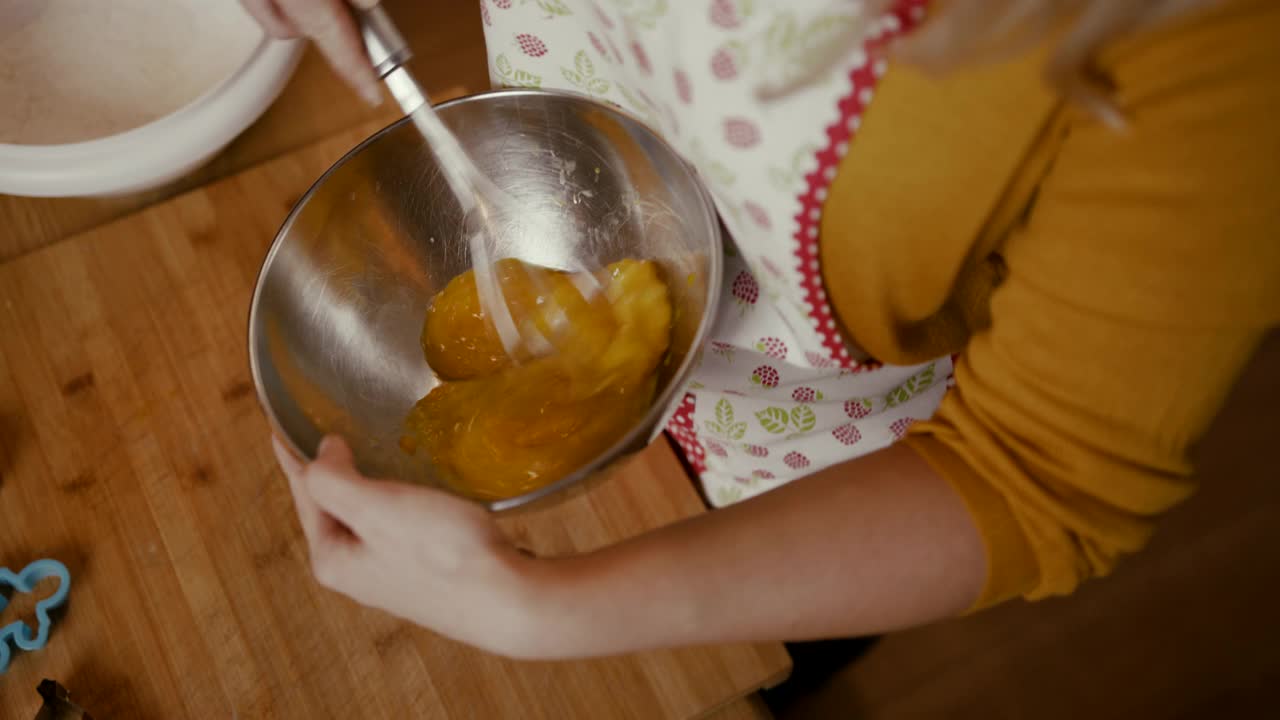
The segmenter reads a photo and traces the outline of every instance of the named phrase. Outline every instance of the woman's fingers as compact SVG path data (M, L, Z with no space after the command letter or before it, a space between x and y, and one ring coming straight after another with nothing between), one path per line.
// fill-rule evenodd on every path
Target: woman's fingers
M277 436L272 434L272 445L273 451L278 463L286 476L292 477L300 473L304 469L303 461L284 445Z
M374 73L366 52L350 7L344 0L276 0L280 8L299 30L314 41L335 71L349 84L358 91L367 102L376 106L382 100L378 79ZM363 0L361 5L371 5Z
M301 33L281 12L273 0L241 0L241 4L245 9L261 26L266 33L274 38L283 39L298 37Z
M272 437L273 450L277 460L288 480L301 527L309 545L313 547L321 540L321 512L306 490L303 480L304 467L301 460L282 444L278 438Z
M352 563L357 562L362 550L359 540L346 525L325 511L313 498L309 489L307 479L311 475L310 467L306 466L277 440L273 438L273 447L277 458L288 479L295 506L307 544L313 573L321 584L331 589L344 592L353 568Z
M313 549L324 543L333 530L327 522L325 514L315 502L308 491L304 480L306 469L302 462L276 438L273 437L273 450L279 464L287 477L301 526L308 543Z
M354 458L349 447L342 438L332 435L323 439L317 451L316 460L308 466L305 476L307 492L321 510L359 537L372 533L376 534L388 520L387 514L392 503L387 496L384 483L363 477L354 466Z

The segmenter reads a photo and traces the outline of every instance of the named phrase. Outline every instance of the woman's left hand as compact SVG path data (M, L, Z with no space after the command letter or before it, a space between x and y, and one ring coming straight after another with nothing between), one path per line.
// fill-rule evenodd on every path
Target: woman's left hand
M526 655L532 651L530 640L538 622L533 616L538 587L532 570L539 561L517 550L501 533L487 510L476 504L431 488L365 478L354 467L352 452L340 437L328 436L320 444L315 461L305 465L275 440L275 454L288 479L309 548L313 572L321 584L366 605L377 607L455 639L504 655Z

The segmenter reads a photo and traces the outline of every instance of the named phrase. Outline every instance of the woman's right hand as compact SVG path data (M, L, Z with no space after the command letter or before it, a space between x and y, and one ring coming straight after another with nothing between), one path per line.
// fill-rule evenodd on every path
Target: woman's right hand
M352 13L351 5L365 10L378 4L378 0L241 0L242 4L270 36L278 38L307 37L314 41L335 71L369 103L375 106L381 102L380 84L372 69Z

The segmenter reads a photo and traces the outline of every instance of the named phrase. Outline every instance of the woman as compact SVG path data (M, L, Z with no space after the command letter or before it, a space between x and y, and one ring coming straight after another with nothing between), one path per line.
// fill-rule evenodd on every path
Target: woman
M908 0L867 16L852 3L712 0L689 3L484 0L492 72L500 83L571 86L640 113L692 159L707 180L735 242L724 306L709 352L668 426L713 502L724 509L585 556L552 560L527 557L502 537L485 511L436 491L360 478L343 441L330 437L307 467L280 451L322 584L491 652L526 658L578 657L694 643L806 639L879 633L980 609L1013 598L1067 594L1145 544L1157 516L1192 493L1188 456L1261 339L1280 321L1280 127L1273 121L1280 109L1280 7L1268 0L954 0L931 7ZM377 94L339 0L245 0L268 31L313 36L351 83Z

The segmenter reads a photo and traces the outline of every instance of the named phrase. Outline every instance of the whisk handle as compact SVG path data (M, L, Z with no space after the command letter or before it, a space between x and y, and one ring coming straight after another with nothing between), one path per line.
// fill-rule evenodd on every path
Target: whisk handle
M389 14L378 4L371 8L356 11L355 15L365 47L375 71L380 79L385 77L411 59L412 53L407 43L396 27Z

